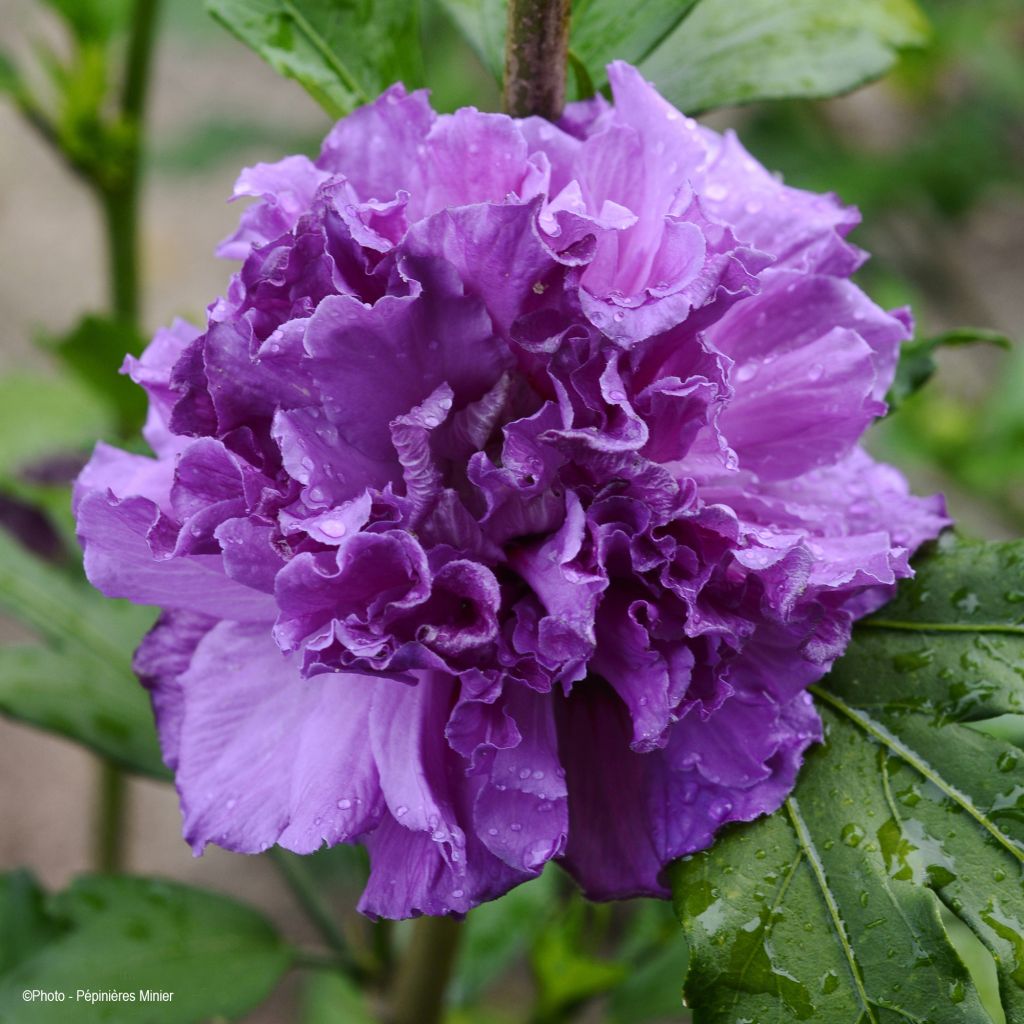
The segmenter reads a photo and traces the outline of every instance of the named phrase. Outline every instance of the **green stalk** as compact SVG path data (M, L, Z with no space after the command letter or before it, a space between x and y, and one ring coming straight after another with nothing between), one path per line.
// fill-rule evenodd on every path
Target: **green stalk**
M135 0L127 52L120 107L120 127L125 134L121 165L94 180L104 219L108 264L110 309L113 316L139 330L141 313L140 286L139 204L147 100L149 91L159 0ZM106 760L100 763L96 826L96 864L102 872L115 872L122 867L125 826L126 779L120 768Z
M411 940L398 967L389 1024L440 1024L444 1011L444 995L453 969L462 929L458 921L450 917L431 917L423 916L414 921Z
M121 124L125 137L120 165L97 184L104 213L107 239L111 312L120 319L138 329L141 314L140 281L139 206L146 109L150 88L152 59L160 0L135 0L120 105Z
M94 863L97 870L103 873L116 873L123 868L123 844L126 792L124 772L109 759L101 759L98 766L98 778L95 817L96 825L94 843Z
M565 104L571 0L509 0L505 58L504 105L506 112L515 117L538 116L554 121L560 116Z

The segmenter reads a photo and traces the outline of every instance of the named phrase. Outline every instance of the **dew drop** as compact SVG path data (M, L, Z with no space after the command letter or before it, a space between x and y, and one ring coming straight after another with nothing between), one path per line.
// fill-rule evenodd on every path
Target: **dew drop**
M754 363L745 363L737 368L735 372L735 377L737 382L744 383L753 379L756 375L758 371L758 366Z
M349 809L352 805L351 800L347 798L343 798L337 802L337 808L344 810Z
M519 833L522 829L522 824L518 822L513 822L510 826L510 831Z
M323 533L332 538L339 538L345 535L347 528L345 523L339 519L329 519L321 523L321 529Z
M408 808L403 805L396 808L395 813L395 817L399 818L403 816L408 812Z
M716 202L725 200L728 195L728 188L720 183L715 183L708 186L706 190L706 194L709 199Z
M865 836L864 830L855 824L851 823L844 826L840 833L840 837L843 843L851 847L857 847L861 843Z

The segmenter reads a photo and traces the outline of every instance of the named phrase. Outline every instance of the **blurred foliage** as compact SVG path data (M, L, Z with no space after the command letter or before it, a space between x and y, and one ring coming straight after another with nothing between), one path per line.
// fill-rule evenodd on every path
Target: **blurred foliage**
M980 350L970 355L984 370L982 387L942 372L874 431L872 445L879 454L953 492L954 515L963 501L985 507L985 517L1016 533L1024 526L1024 323L992 323L993 307L960 253L974 218L1001 202L1019 211L1024 203L1024 5L1018 0L922 0L934 28L929 47L907 53L895 72L877 87L872 106L851 111L847 103L864 103L868 97L830 103L782 102L756 108L740 127L745 145L768 166L780 170L791 185L832 192L861 209L865 222L853 237L873 255L859 275L862 285L884 306L911 304L926 338L971 321L1001 330L1017 343L1011 353Z

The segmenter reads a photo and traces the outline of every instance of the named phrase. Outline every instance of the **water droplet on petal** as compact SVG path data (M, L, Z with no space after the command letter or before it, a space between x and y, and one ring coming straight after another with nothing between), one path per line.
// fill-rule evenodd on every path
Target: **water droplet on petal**
M346 523L339 519L329 519L321 523L321 529L323 533L330 537L337 538L344 536L347 531Z

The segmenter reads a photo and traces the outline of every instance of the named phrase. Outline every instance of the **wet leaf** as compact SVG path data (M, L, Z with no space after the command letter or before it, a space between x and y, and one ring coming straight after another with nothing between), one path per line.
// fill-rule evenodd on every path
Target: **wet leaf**
M943 924L944 907L967 926L994 958L1006 1020L1024 1020L1024 750L976 726L1024 710L1024 607L1013 584L1024 572L1024 543L971 543L950 539L919 561L917 578L903 585L896 600L858 626L847 654L815 692L826 729L826 742L810 754L795 791L780 812L729 832L712 849L673 866L675 906L692 949L685 989L688 1001L709 1020L925 1020L933 1024L988 1024L992 1019Z

